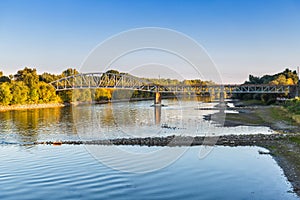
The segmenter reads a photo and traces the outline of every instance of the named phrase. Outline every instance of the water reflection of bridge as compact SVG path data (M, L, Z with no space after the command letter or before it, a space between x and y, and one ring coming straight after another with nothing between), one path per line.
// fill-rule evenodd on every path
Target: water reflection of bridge
M118 89L135 90L155 93L155 104L161 104L161 93L171 93L178 94L182 93L199 94L205 94L217 96L221 99L223 99L225 94L245 94L249 93L272 94L290 94L296 91L296 85L278 85L254 84L250 85L244 84L239 85L233 84L229 84L187 85L161 85L150 82L143 78L139 78L128 74L98 73L82 73L80 74L74 75L62 78L51 83L52 86L58 91L81 89L96 89L100 88L113 89Z

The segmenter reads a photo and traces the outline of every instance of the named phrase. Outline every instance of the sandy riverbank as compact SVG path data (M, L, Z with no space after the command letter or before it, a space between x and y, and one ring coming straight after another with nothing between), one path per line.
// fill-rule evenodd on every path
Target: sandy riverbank
M60 107L64 107L65 105L66 104L56 103L49 103L47 104L32 104L20 105L4 106L0 106L0 112L15 110L19 110L36 109L47 108Z

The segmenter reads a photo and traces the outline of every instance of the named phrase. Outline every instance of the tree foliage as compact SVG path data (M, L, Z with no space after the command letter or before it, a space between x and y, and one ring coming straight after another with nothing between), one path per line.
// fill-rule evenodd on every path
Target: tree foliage
M299 97L294 99L293 99L286 102L285 106L288 110L289 111L294 114L300 115L300 99Z
M17 82L13 82L11 88L12 95L12 99L11 104L24 104L28 103L29 99L28 97L29 95L29 88L24 83L20 81L15 81Z
M11 88L9 87L11 87L9 83L3 83L1 84L0 85L0 105L4 105L5 106L9 105L12 99Z
M249 81L246 81L245 84L262 84L287 85L293 85L298 83L298 78L297 73L296 71L292 71L288 69L286 69L282 72L278 73L274 75L265 75L261 77L257 77L252 75L249 75Z
M63 71L61 75L62 77L66 77L78 74L80 73L75 69L71 68L66 69L68 70Z
M62 76L63 75L58 75L52 74L45 72L43 74L39 75L39 81L45 82L46 83L50 83L56 80L61 78Z
M0 105L18 105L27 104L48 103L52 103L61 102L60 97L56 95L56 91L52 86L45 82L40 79L37 73L36 69L33 69L25 67L23 70L19 70L14 76L7 77L5 76L0 77Z
M75 68L68 68L58 75L45 72L39 75L36 69L25 67L24 69L20 70L14 75L4 76L2 72L0 72L0 105L32 104L64 102L68 103L77 102L97 102L121 99L136 98L144 98L153 97L153 93L142 91L120 90L116 90L107 88L99 89L69 90L56 92L54 87L48 84L61 78L80 74ZM212 83L199 80L185 80L181 81L174 79L151 79L141 78L142 80L151 82L155 84L164 85L187 85L210 84ZM128 73L123 73L116 70L110 70L105 73L115 74L116 79L121 78L121 75L125 75Z
M293 85L298 84L298 78L297 73L296 71L292 71L289 69L285 69L284 71L273 75L265 75L261 77L253 76L254 75L249 75L249 80L244 83L245 84L260 84L281 85ZM288 94L237 94L232 97L246 100L253 99L260 100L267 104L271 104L275 102L277 97L287 97Z

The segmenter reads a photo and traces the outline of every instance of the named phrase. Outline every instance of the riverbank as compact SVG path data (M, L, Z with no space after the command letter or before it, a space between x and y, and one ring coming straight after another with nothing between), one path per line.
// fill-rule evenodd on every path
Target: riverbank
M273 140L263 140L256 144L257 145L268 149L273 157L277 162L279 166L283 169L285 175L293 186L295 192L300 196L300 127L299 116L293 114L289 112L281 106L265 106L258 102L252 101L237 101L239 102L234 102L235 106L239 108L239 112L235 113L227 113L225 118L224 125L228 127L233 126L267 126L281 134L277 135L286 135L286 137L279 137L279 139ZM218 119L218 113L214 114L206 118L213 119ZM255 107L255 109L247 109L247 107ZM214 121L217 123L221 123L223 122Z
M1 106L0 104L0 112L10 111L15 110L22 110L33 109L52 108L56 107L75 106L87 105L92 104L90 105L97 104L105 104L112 103L129 102L142 101L146 101L153 100L153 98L133 98L129 99L120 99L108 100L83 102L62 103L53 103L35 104L31 104L17 105Z
M46 103L44 104L34 104L18 105L4 106L0 106L0 112L16 110L20 110L35 109L48 108L59 107L63 107L67 105L60 103Z
M277 140L276 140L265 142L260 145L259 146L263 147L269 150L272 156L283 170L283 171L289 182L291 182L292 186L293 186L294 192L296 192L299 197L300 195L300 136L298 133L297 135L291 134L286 134L290 136L289 137Z
M290 113L284 108L282 106L276 105L267 106L259 104L255 104L251 105L247 102L246 103L242 102L235 102L235 106L238 108L236 113L226 113L225 118L223 113L216 113L211 115L205 116L205 119L212 120L216 123L223 125L226 127L241 126L264 126L269 127L274 130L280 133L300 133L300 121L296 120L298 116L294 115Z

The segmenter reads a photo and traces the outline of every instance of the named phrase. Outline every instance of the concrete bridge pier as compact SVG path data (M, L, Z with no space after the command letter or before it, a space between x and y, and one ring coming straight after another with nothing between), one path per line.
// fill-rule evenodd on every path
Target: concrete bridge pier
M161 99L161 93L157 91L155 93L154 105L161 105L162 100Z
M224 103L224 86L222 85L220 89L220 102L223 103Z
M224 92L221 91L219 95L220 99L220 102L223 103L224 103Z

